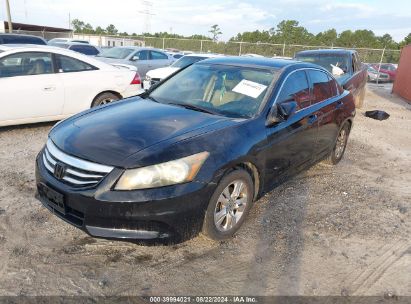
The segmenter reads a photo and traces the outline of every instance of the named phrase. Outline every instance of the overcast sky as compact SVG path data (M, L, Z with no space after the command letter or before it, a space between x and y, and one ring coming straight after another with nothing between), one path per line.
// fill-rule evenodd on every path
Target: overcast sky
M339 32L348 29L372 29L378 36L387 33L392 35L396 41L401 41L411 30L411 0L256 0L241 0L237 1L205 0L200 1L188 0L151 0L150 10L152 14L150 21L152 32L165 31L186 35L197 34L208 35L208 31L211 25L218 24L223 32L222 39L226 40L240 32L257 30L266 30L277 25L282 19L296 19L311 32L316 33L334 27ZM94 27L99 25L105 28L109 23L113 23L120 31L140 33L145 30L145 16L140 12L147 9L140 0L119 0L115 1L95 0L10 0L13 20L17 22L62 27L68 27L69 13L72 19L76 18L91 23ZM0 0L0 18L6 19L4 0Z

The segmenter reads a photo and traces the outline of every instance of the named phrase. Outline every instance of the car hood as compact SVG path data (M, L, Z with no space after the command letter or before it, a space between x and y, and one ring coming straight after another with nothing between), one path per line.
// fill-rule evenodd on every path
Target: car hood
M146 75L147 75L152 78L156 78L163 79L167 77L173 73L179 70L179 68L175 67L162 67L164 68L160 68L153 70L149 71Z
M229 120L229 118L186 109L178 106L168 105L142 99L137 97L126 101L119 102L99 108L86 111L62 122L52 129L49 136L56 146L66 153L84 159L102 164L120 167L125 167L126 158L151 146L167 140L174 143L202 133L207 132L208 127Z

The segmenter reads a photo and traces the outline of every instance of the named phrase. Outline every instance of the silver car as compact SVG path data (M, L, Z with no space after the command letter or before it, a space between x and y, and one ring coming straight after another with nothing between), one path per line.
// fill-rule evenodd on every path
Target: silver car
M121 47L115 47L107 49L103 49L101 53L96 56L96 58L107 63L113 64L117 64L132 65L136 66L138 72L143 79L148 71L151 70L167 66L171 64L174 60L168 54L158 49L150 48L127 46Z

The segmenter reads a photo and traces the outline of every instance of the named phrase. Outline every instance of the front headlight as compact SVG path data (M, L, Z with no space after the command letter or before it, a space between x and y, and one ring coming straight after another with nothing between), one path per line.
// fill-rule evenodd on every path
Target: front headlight
M116 185L114 190L133 190L153 188L183 183L192 181L209 155L209 152L202 152L187 157L155 165L134 169L126 170L122 175Z
M150 82L151 81L151 77L150 76L146 74L145 79L146 81Z

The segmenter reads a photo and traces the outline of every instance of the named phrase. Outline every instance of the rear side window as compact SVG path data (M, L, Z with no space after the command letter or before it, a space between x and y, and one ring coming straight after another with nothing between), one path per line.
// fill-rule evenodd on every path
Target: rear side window
M70 47L71 50L87 55L96 55L99 53L97 49L92 46L82 45L74 45Z
M60 73L77 72L85 71L96 70L97 68L91 65L77 59L62 55L56 54L56 59L57 67Z
M314 104L328 99L332 97L333 95L331 88L330 79L327 74L321 71L315 70L308 70L308 73L311 81L312 87L311 100L312 104Z
M154 60L167 60L168 58L169 57L165 54L160 52L155 51L151 51L151 59Z
M22 76L35 75L48 74L53 73L53 69L52 58L50 53L38 52L24 52L10 55L6 57L0 59L0 77L9 77Z
M286 80L282 88L278 98L278 103L282 103L291 101L295 101L298 106L298 110L306 108L310 105L310 101L309 86L305 71L298 71L291 74Z

